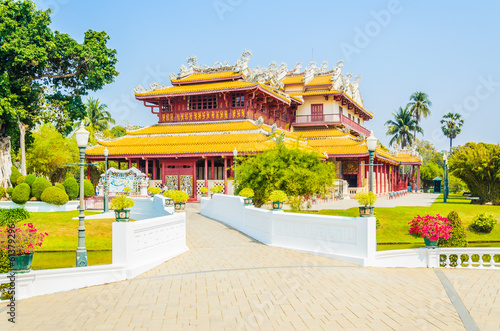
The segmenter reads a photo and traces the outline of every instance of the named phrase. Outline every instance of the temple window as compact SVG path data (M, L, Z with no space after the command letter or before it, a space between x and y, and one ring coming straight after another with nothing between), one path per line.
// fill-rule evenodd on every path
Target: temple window
M214 93L210 95L204 95L190 96L188 99L188 110L193 110L212 109L216 109L217 107L217 97Z
M242 93L236 93L232 94L232 108L244 107L244 94Z

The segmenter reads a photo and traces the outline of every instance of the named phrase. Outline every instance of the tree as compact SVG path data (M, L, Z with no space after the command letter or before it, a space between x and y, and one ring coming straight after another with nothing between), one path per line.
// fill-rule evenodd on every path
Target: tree
M114 126L111 130L111 132L110 132L113 138L116 138L124 136L127 134L126 131L126 129L122 126Z
M247 187L254 191L254 205L260 206L267 201L269 194L274 190L282 190L289 196L302 201L304 198L318 194L325 194L331 185L332 187L335 174L335 168L332 163L322 161L322 156L313 151L307 151L296 148L287 148L282 142L278 142L272 149L263 152L257 155L245 157L240 160L236 168L236 182L239 189ZM300 201L298 206L300 209Z
M106 83L111 83L118 74L115 68L116 63L115 50L107 48L106 43L109 38L106 32L87 31L81 44L66 34L50 30L50 10L44 11L36 10L35 4L29 1L0 0L0 7L0 117L0 143L9 137L19 137L20 142L22 173L26 175L25 162L25 134L35 124L48 120L57 118L57 112L43 112L48 109L62 107L70 114L75 111L61 101L70 102L72 98L78 98L90 91L100 90ZM7 162L3 162L0 166L4 167ZM0 171L0 174L8 172Z
M410 96L410 102L408 103L409 109L412 115L415 119L417 124L420 124L421 117L427 118L431 112L429 108L432 106L432 102L429 99L426 93L417 91ZM414 135L416 138L417 131L418 130L414 130Z
M43 124L36 129L33 134L34 140L32 146L28 148L27 161L29 173L34 173L41 174L48 177L54 182L60 181L64 178L67 171L73 169L65 164L70 163L75 163L79 161L79 155L77 143L74 137L67 138L57 131L52 124Z
M390 120L385 123L387 130L386 135L393 135L390 141L391 146L395 142L402 145L400 147L404 148L408 145L412 145L416 137L411 132L416 132L423 133L423 129L419 125L411 113L407 105L405 108L399 107L398 111L393 114L395 120Z
M462 119L460 114L456 113L451 113L451 112L445 115L444 115L442 121L441 119L441 124L443 124L442 129L443 132L445 136L447 136L450 140L450 154L452 151L452 140L456 138L456 137L461 131L461 127L463 126L464 122Z
M434 183L433 179L437 177L439 177L444 178L443 173L444 175L444 171L442 167L435 163L431 162L430 163L424 164L421 166L421 170L420 172L422 184L424 191L425 191L433 187Z
M108 129L110 123L114 125L115 121L112 117L110 113L106 110L107 105L103 104L97 99L89 98L85 105L86 109L85 114L82 120L84 124L89 132L90 141L93 143L95 142L94 133L101 131ZM75 124L78 125L78 123Z
M481 143L474 143L470 142L465 145L455 149L449 160L449 168L451 173L458 178L465 182L472 195L480 198L480 203L488 201L500 200L500 146L491 144Z

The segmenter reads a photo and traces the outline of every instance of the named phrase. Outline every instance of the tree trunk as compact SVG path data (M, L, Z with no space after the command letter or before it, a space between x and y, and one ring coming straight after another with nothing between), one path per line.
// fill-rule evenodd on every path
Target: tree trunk
M26 176L26 165L25 144L25 138L26 130L28 126L22 123L18 116L18 125L20 132L20 140L21 160L21 175Z
M10 139L12 139L9 136L5 137L0 137L0 186L8 188L11 187L10 180L11 170L12 166L11 153L11 144Z
M452 138L450 138L450 155L452 152Z

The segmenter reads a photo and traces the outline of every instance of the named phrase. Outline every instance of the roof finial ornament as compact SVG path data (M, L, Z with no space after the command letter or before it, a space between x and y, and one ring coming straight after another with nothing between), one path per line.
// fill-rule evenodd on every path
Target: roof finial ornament
M323 73L327 71L328 69L328 65L329 65L328 61L324 60L326 61L323 61L321 66L319 70L320 73Z
M332 80L333 88L336 90L341 90L343 85L343 76L341 70L344 64L344 62L343 60L339 60L336 65L336 66L333 70Z
M197 62L197 57L194 55L192 55L187 58L187 62L190 69L199 69L199 66Z
M301 72L302 66L302 62L297 62L296 64L291 71L291 73L295 74L299 74Z
M143 93L148 91L144 88L144 87L140 85L136 85L134 89L134 92L137 93Z
M264 121L262 117L263 116L259 116L259 117L256 122L256 124L259 128L260 127L263 125Z

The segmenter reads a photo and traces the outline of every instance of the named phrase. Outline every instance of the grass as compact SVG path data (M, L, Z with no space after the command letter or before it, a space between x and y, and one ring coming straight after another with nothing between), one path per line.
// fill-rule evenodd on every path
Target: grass
M79 211L66 211L68 212L31 213L31 218L24 221L22 223L32 222L39 231L47 232L49 235L44 239L44 243L36 252L49 251L75 251L78 245L78 229L79 223L78 219L74 220L72 218L78 216ZM86 230L85 237L85 242L87 250L112 250L112 224L115 219L85 219L85 226ZM99 213L85 211L86 216Z
M37 253L33 255L33 260L31 268L34 270L53 269L60 268L70 268L76 266L76 248L71 252L43 252L37 251ZM112 264L112 251L91 251L87 253L88 265L97 265Z
M375 208L375 215L380 222L380 228L377 232L377 243L398 243L423 245L423 239L411 236L409 233L409 227L408 223L417 215L434 215L439 214L445 216L451 211L456 211L462 220L463 225L466 227L467 238L469 242L489 242L488 247L496 247L500 246L500 223L496 225L490 234L474 233L467 228L471 223L474 216L482 213L493 215L495 218L500 219L500 206L477 205L473 205L460 194L451 194L447 204L443 203L442 195L441 194L430 207L403 207L383 208L379 207ZM358 217L359 213L358 208L353 208L346 210L320 210L317 214Z

